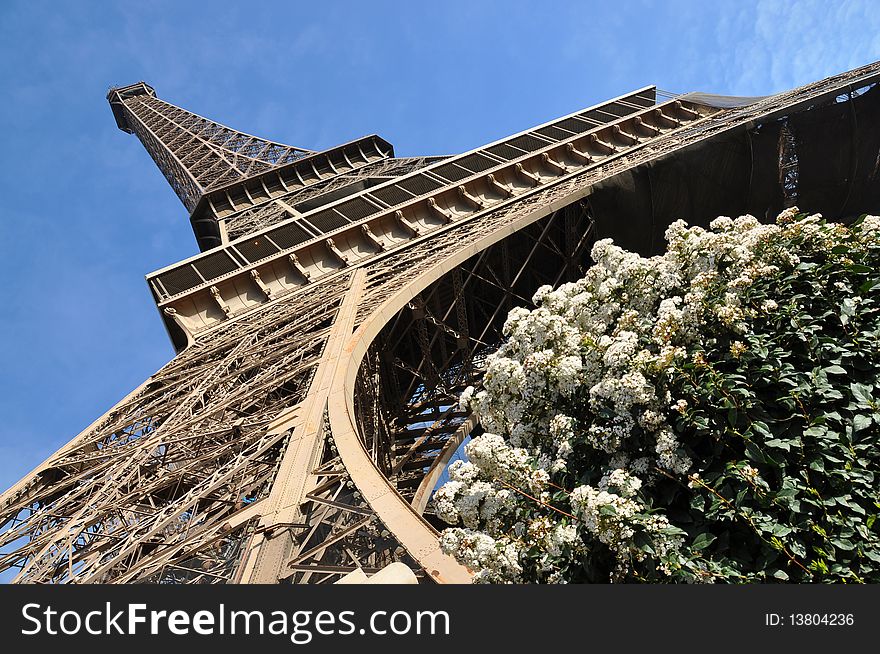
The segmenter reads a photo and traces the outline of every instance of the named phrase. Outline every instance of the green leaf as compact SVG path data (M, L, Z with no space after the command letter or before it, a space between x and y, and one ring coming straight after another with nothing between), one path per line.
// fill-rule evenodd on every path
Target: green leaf
M842 367L838 365L834 365L823 368L823 369L827 374L844 375L848 372Z
M843 394L835 388L829 387L821 392L822 398L833 399L843 399Z
M754 421L751 426L758 433L768 438L772 438L773 434L769 430L768 426L764 422L760 421Z
M842 421L842 416L836 411L826 413L821 417L827 420L833 420L838 422Z
M737 423L737 412L735 408L730 408L727 413L727 418L728 422L731 427L736 427Z
M755 462L763 463L765 461L765 457L762 451L754 443L750 442L745 446L745 453L746 457Z
M774 524L771 529L771 533L775 536L785 536L792 532L792 530L790 526L779 524Z
M880 286L880 279L875 279L873 280L869 280L864 283L858 288L861 293L866 293L874 289L875 287Z
M716 538L715 536L708 533L700 533L695 539L691 547L695 550L702 550L709 546Z
M849 508L856 513L861 515L865 515L866 513L863 507L856 502L850 499L851 500L839 500L839 503L843 504Z
M871 416L866 415L862 414L856 414L853 419L853 428L854 432L857 432L866 429L871 426L873 421Z
M773 447L779 449L781 449L787 452L790 451L790 441L781 439L771 439L764 444L769 447Z
M671 526L660 529L660 533L673 536L685 536L688 534L683 530L674 526Z
M873 400L873 394L871 386L855 382L850 384L850 389L854 398L860 407L867 408L871 407Z
M841 323L845 326L849 323L850 319L855 315L856 306L852 298L845 298L840 305L840 317Z
M788 581L789 579L789 575L784 571L780 569L781 570L776 570L772 575L772 577L779 579L783 581Z

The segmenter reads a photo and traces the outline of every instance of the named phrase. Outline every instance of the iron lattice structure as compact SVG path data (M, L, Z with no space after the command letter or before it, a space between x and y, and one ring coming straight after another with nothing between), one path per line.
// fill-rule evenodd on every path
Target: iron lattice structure
M746 213L768 218L792 203L840 220L879 208L880 64L874 64L777 95L743 100L697 94L661 99L651 86L455 157L396 158L389 143L374 135L318 153L245 135L164 102L144 83L110 90L108 98L120 129L136 134L188 209L201 254L147 276L178 356L0 497L0 569L16 568L21 582L329 583L354 570L369 572L402 560L425 582L468 582L469 572L439 550L429 497L448 461L466 437L479 432L479 418L458 408L457 396L467 385L479 385L483 359L501 343L503 322L512 306L529 306L535 289L582 276L594 238L608 236L645 255L661 249L663 230L676 217L703 225L716 215Z

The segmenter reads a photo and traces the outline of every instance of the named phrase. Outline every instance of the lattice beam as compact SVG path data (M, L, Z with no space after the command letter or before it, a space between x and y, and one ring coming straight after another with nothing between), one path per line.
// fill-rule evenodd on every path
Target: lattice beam
M192 212L201 196L207 192L264 171L286 164L313 153L309 150L273 142L237 131L159 99L152 88L143 83L110 90L108 98L121 129L136 134L187 209Z
M422 168L419 160L402 176L380 148L349 166L298 186L302 205L372 174L386 173L395 180L331 203L346 225L334 227L323 207L304 217L327 222L309 240L268 251L258 238L207 254L193 264L194 292L179 292L163 307L171 318L188 310L204 322L177 357L0 498L0 569L19 568L18 581L223 583L262 580L326 584L355 569L373 571L394 560L405 561L427 580L466 581L468 572L438 550L437 533L421 514L439 469L462 438L479 425L455 404L462 387L480 382L481 360L502 341L504 316L513 305L528 306L535 288L581 276L593 238L635 239L639 251L651 252L674 210L700 220L717 208L706 184L758 209L813 198L843 212L880 211L876 180L880 63L792 91L743 106L713 111L685 126L686 107L649 119L634 115L598 124L593 140L585 113L580 136L555 135L556 124L536 128L515 157L495 144L480 165L505 166L510 178L466 168L477 160L471 154ZM160 102L145 84L111 92L111 102L121 128L135 131L138 122L160 165L193 198L222 166L210 163L217 156L238 177L277 166L286 154L192 119L190 123ZM619 153L586 166L586 150L566 147L580 139L595 149L618 147ZM388 191L401 180L416 177L427 184L403 195ZM263 200L244 203L251 209L290 193L281 179ZM838 194L812 195L807 181L819 175ZM850 148L833 171L825 154L830 148ZM662 193L670 187L686 200L676 203ZM270 228L269 243L280 234L285 223ZM741 173L739 186L731 180L731 165Z

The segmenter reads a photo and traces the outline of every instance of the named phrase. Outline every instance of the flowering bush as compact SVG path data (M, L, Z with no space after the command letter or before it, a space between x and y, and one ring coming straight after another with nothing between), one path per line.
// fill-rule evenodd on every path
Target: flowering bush
M675 221L666 232L666 254L646 259L602 240L591 250L595 265L578 282L537 290L534 310L513 309L504 327L507 340L488 361L481 392L461 398L479 412L485 432L466 447L467 460L450 465L450 481L434 493L435 512L451 526L440 535L443 549L474 571L478 582L603 582L880 581L880 527L877 523L880 446L880 218L868 216L847 227L790 210L780 215L775 225L763 225L751 216L715 219L708 230Z

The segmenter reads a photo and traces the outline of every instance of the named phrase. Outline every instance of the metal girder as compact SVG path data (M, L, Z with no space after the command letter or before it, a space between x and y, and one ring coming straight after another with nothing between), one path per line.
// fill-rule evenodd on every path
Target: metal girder
M855 103L857 86L877 83L880 65L873 65L747 105L718 110L673 102L666 111L633 104L630 113L602 118L582 112L465 155L441 160L394 160L384 151L338 150L348 169L328 158L326 178L308 158L314 155L237 133L161 102L145 84L111 91L111 102L121 127L137 132L177 191L192 199L211 184L231 202L214 213L234 236L264 229L268 243L233 242L188 262L199 285L160 302L168 321L185 334L178 356L0 497L0 569L19 568L18 582L209 583L268 581L327 584L354 570L374 571L393 561L405 561L425 581L466 582L469 572L440 552L430 514L430 494L452 453L479 426L477 418L456 406L458 394L468 385L479 385L482 362L503 339L502 324L511 305L529 306L536 287L581 277L599 224L593 187L673 157L684 157L739 130L824 106L843 91ZM796 196L805 133L781 135L772 172L790 200ZM343 227L312 230L313 240L282 249L272 232L319 217L328 208L349 220ZM275 187L268 175L286 156L296 160L279 166L303 183L291 188L280 173ZM223 175L242 176L242 202L232 197ZM309 247L329 257L327 234L342 255L326 266ZM846 178L846 199L868 195ZM201 314L205 328L191 329L185 320ZM230 267L219 266L216 254L229 251ZM304 160L316 175L296 168ZM406 196L393 189L410 184Z
M229 546L248 535L255 525L249 522L230 532L225 525L269 493L288 434L267 432L267 426L280 410L297 406L305 395L346 285L344 279L322 288L319 295L280 305L261 319L238 322L187 349L124 400L0 498L0 510L8 529L0 536L0 547L26 538L28 542L4 554L0 566L20 568L19 579L31 581L71 581L162 580L167 565L178 565L219 540ZM227 560L226 580L235 572L235 560Z
M222 217L229 240L232 241L258 231L263 230L302 214L321 204L323 199L328 203L340 195L355 194L370 185L384 182L391 178L400 176L422 168L443 158L439 157L411 157L379 159L345 173L329 177L312 185L293 190L279 195L270 202L266 202L247 209L232 212L227 216Z
M530 306L532 293L543 284L557 285L565 276L580 277L586 268L592 227L589 214L580 204L553 213L479 252L432 283L390 321L373 344L377 351L390 350L397 356L387 364L394 367L403 402L381 402L383 417L382 424L392 445L392 464L386 474L404 496L412 499L425 477L431 474L434 460L444 454L447 441L455 436L469 414L457 409L458 395L469 385L479 385L480 371L474 364L490 353L502 339L502 326L511 305ZM374 398L392 397L392 389L361 380L354 407L374 403ZM365 440L378 438L366 428L363 435ZM453 316L456 321L455 329L447 323ZM380 375L379 379L391 379L390 375Z
M272 142L237 131L168 103L156 97L154 92L126 92L132 87L111 90L107 97L125 130L136 134L189 211L193 210L202 194L212 189L292 161L312 153L308 150Z

